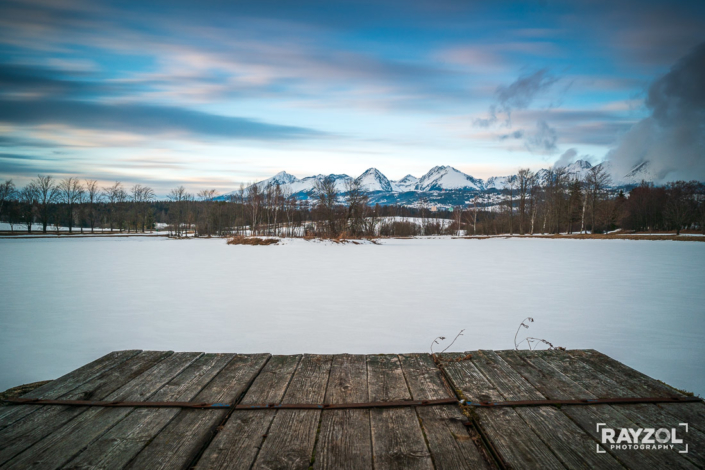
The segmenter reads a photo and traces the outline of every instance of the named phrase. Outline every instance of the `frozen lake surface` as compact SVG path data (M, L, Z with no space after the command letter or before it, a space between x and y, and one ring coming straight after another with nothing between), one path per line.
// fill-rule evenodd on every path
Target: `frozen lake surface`
M467 240L438 239L386 240L380 245L340 245L292 240L281 246L227 246L224 240L176 240L141 238L83 239L0 239L0 391L22 383L55 378L112 350L135 349L224 352L319 353L425 352L436 336L454 337L461 328L467 329L451 350L511 349L518 324L528 315L536 319L531 328L520 333L540 337L567 348L593 348L671 385L705 395L705 243L658 241L513 239Z

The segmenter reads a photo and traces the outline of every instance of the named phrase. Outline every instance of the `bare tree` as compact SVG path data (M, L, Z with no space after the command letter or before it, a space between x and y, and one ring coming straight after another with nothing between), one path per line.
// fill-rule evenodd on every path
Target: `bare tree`
M247 223L245 222L247 216L245 206L245 185L241 182L236 195L237 200L240 204L240 215L241 225L243 226Z
M75 206L80 203L84 190L83 186L81 184L79 179L74 177L68 177L61 181L58 186L59 200L66 205L67 212L69 233L72 233L73 225L74 224Z
M85 180L86 195L86 201L88 205L88 219L91 231L91 233L94 233L97 217L96 205L102 201L102 195L96 180Z
M479 198L479 194L476 194L473 199L473 235L477 234L476 233L477 220L478 206Z
M326 223L326 232L329 237L337 236L335 213L335 205L336 207L338 193L336 188L335 181L330 175L321 180L317 180L315 185L316 195L318 202L317 206L322 216Z
M246 203L249 209L249 213L251 222L251 229L250 233L253 235L257 234L258 227L263 200L263 195L260 190L258 184L252 184L247 188Z
M135 206L133 215L134 217L133 222L136 232L139 228L144 234L148 222L148 218L152 208L147 204L154 200L155 196L153 189L147 186L143 186L139 184L135 184L131 189L130 194L131 198Z
M277 183L274 188L272 205L273 215L274 236L278 234L278 227L279 213L283 205L283 193L280 184Z
M350 232L352 236L360 236L364 232L365 224L365 210L367 206L368 198L363 189L362 182L356 179L351 179L346 184L346 188L348 208L347 213L347 228Z
M198 231L199 236L203 234L207 235L209 237L215 233L214 227L215 221L215 215L214 211L215 205L214 199L218 192L214 189L209 190L202 190L198 192L197 196L204 206L204 210L201 219L200 227Z
M453 223L455 226L456 236L460 237L463 234L461 233L463 214L463 206L454 206L452 215L453 219ZM450 228L449 226L449 234L450 232Z
M34 221L34 208L37 203L38 191L34 183L32 181L19 192L19 201L21 204L21 215L22 219L26 225L28 233L32 233L32 225ZM46 225L44 225L44 232L46 232Z
M39 216L43 233L46 233L50 218L51 204L56 203L59 193L58 189L50 175L45 176L39 175L36 179L32 181L31 185L34 191L35 196L34 197L38 205L39 211Z
M12 201L16 195L16 189L12 179L9 179L4 182L0 184L0 220L2 220L3 209L4 209L8 202Z
M519 194L519 231L521 235L525 235L525 226L526 204L527 197L528 197L533 183L534 175L530 169L520 169L516 176L517 186Z
M535 222L538 214L539 204L538 199L541 193L541 183L538 176L535 174L531 181L529 197L530 228L531 235L535 234Z
M167 197L171 201L175 204L175 210L170 212L173 235L178 237L182 236L184 232L183 228L186 220L187 220L187 202L192 198L183 186L178 186L180 187L171 190Z
M115 182L113 185L102 190L103 194L107 200L109 206L108 209L108 218L110 231L112 232L114 228L114 223L117 218L119 207L127 198L127 194L123 188L121 182ZM120 231L122 231L122 227L120 223Z
M585 182L589 196L591 221L591 229L592 233L595 233L597 207L603 196L605 191L611 183L611 179L609 175L602 165L597 165L590 168L587 173Z
M507 188L509 189L509 193L510 197L508 202L509 224L509 231L510 235L513 235L513 230L514 208L514 194L517 188L517 180L516 176L509 176L507 184Z
M678 236L681 230L689 225L693 220L697 209L695 197L697 186L696 182L677 181L668 184L666 189L668 197L665 208L664 213L666 221L676 230Z

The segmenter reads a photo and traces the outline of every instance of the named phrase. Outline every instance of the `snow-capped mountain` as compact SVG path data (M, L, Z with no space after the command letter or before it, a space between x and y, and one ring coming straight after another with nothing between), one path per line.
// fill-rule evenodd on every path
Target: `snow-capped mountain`
M257 183L256 184L260 190L261 190L271 185L277 185L284 186L294 184L300 181L299 179L285 171L281 171L272 177Z
M397 191L401 192L406 191L413 191L415 188L419 180L420 179L410 174L397 181L391 181L393 191Z
M632 184L637 185L644 181L651 182L656 179L653 171L652 170L652 166L648 160L641 163L636 166L628 173L620 179L626 184Z
M309 194L314 192L317 181L322 181L327 177L334 178L336 190L341 193L347 191L347 182L354 180L350 176L343 174L320 175L311 176L300 179L284 171L282 171L271 177L256 183L256 186L262 191L271 186L279 185L282 190L291 192L293 194ZM239 191L234 191L220 196L219 199L227 200L231 195L235 195Z
M514 182L516 179L516 175L512 175L510 176L492 177L488 178L484 185L484 189L487 190L491 189L502 190L508 187L510 182Z
M452 199L462 205L467 197L462 195L468 192L502 191L507 189L511 183L516 181L517 175L493 176L484 181L462 172L450 166L436 166L419 179L409 174L398 181L391 181L381 172L375 168L370 168L354 180L360 182L363 190L370 195L370 203L391 204L405 204L421 198L427 198L433 192L435 198ZM347 192L348 184L354 179L346 174L316 175L299 179L283 170L272 177L257 183L259 190L265 190L268 186L279 185L283 190L305 200L315 194L316 183L329 177L334 179L337 191L342 195ZM638 184L643 180L654 181L653 172L648 161L640 164L622 178L613 177L614 186ZM585 160L578 160L565 167L566 172L573 178L584 179L593 165ZM550 173L546 168L534 172L538 181L544 183ZM597 165L611 173L610 161L606 161ZM219 197L218 199L228 200L230 195L236 195L237 191Z
M430 170L427 174L420 178L415 187L415 190L420 191L464 190L480 190L484 189L482 180L477 179L449 166L436 166Z
M369 192L376 191L385 191L390 192L394 190L392 185L385 175L375 168L370 168L357 178L354 180L360 184L362 189Z
M572 179L573 178L584 179L590 169L593 167L591 163L585 160L578 160L566 166L565 169Z

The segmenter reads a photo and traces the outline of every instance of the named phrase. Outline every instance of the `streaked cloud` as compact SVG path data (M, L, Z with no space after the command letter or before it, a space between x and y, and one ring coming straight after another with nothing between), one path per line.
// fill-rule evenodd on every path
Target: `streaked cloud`
M692 112L686 107L663 106L646 94L650 83L701 41L705 23L705 4L696 1L606 0L548 3L383 0L378 2L304 0L294 3L279 0L224 3L219 1L147 0L137 3L120 0L5 0L0 6L0 146L6 154L24 158L4 158L0 173L19 175L39 169L150 181L159 186L181 179L197 185L229 178L235 184L282 170L354 173L358 167L381 166L390 177L445 163L486 172L488 161L504 174L509 167L541 164L574 148L578 155L604 155L619 142L626 142L634 132L657 128L670 142L674 134L660 131L688 128L656 117L660 108L681 116ZM680 100L680 93L662 92L663 101Z

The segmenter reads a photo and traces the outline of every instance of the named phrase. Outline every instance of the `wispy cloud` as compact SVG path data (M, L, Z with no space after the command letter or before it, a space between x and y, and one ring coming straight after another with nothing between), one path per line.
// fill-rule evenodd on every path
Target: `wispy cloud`
M541 69L535 72L518 77L515 81L508 85L502 85L498 86L495 93L496 99L496 103L489 108L489 117L476 119L475 125L479 127L489 127L495 125L501 120L506 125L511 125L511 115L514 109L526 109L540 95L547 92L559 79L551 74L547 69Z
M0 122L18 125L32 125L55 124L87 129L130 132L139 135L169 135L173 137L186 137L195 135L215 137L223 139L278 140L324 137L325 133L301 127L272 124L251 119L210 114L181 108L138 104L106 104L61 100L6 100L0 100Z

